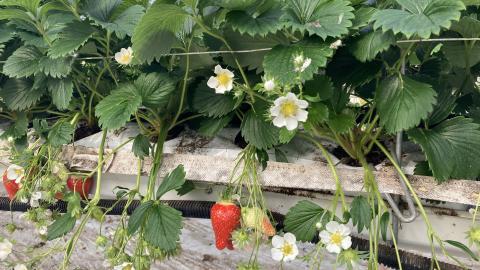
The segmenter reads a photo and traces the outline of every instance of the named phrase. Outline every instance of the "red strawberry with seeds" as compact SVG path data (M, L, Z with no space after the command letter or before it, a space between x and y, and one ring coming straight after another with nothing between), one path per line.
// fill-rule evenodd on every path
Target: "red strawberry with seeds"
M232 232L239 226L240 222L241 212L239 207L230 201L221 201L216 203L215 203L211 209L210 214L213 229L215 236L215 240L217 249L221 250L227 248L233 251L233 244L231 238Z
M75 176L70 176L67 180L67 186L70 190L75 192L79 194L85 200L90 192L92 186L93 180L91 177L89 177L85 179L81 177Z
M8 195L10 200L12 200L15 196L19 189L20 188L18 184L13 180L8 179L7 175L7 171L6 169L3 175L3 183Z

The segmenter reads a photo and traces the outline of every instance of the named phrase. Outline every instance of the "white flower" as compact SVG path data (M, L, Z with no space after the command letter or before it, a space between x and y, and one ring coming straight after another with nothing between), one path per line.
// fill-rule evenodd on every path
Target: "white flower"
M478 88L480 88L480 76L478 77L477 78L475 83Z
M15 183L19 184L24 176L25 171L23 167L13 164L7 168L7 179L13 181L15 181Z
M12 251L13 245L9 240L5 239L1 242L0 243L0 261L1 261L5 260Z
M208 87L215 89L216 94L223 94L233 89L233 79L234 75L231 71L227 69L223 69L220 65L217 65L214 70L215 75L217 76L211 76L207 82Z
M86 20L86 16L85 15L81 15L80 14L79 19L82 21Z
M274 260L287 262L295 259L299 252L296 243L296 236L291 233L287 233L282 237L277 235L273 236L272 240L272 244L273 248L271 250L271 255Z
M10 144L11 143L15 140L14 139L12 136L8 136L7 140Z
M305 59L303 55L298 55L296 56L295 56L293 61L294 63L295 68L294 69L295 72L304 72L310 65L312 60L310 59L312 58L307 58Z
M28 268L23 264L17 264L16 266L15 264L14 270L28 270Z
M124 262L123 264L115 266L114 269L115 270L135 270L135 269L132 263L130 263Z
M366 102L368 101L366 101L360 97L354 95L350 95L349 98L349 104L351 105L360 107L368 103Z
M266 91L270 91L274 90L276 85L275 86L275 82L274 79L271 79L264 82L264 88Z
M329 47L332 49L338 49L341 45L342 47L342 41L340 40L338 40L336 41L332 43L331 43Z
M131 47L126 48L128 49L122 48L120 51L120 52L115 53L115 59L119 64L126 65L130 64L133 58L133 51Z
M327 252L335 253L339 254L343 248L345 250L350 248L352 244L351 238L349 235L351 230L346 226L335 221L330 221L325 226L326 230L321 231L319 235L322 243L326 245Z
M48 231L47 226L42 226L37 229L37 233L40 235L46 235Z
M33 193L32 194L30 199L30 203L31 207L35 207L33 208L39 207L39 201L42 197L42 192L38 191Z
M308 116L308 112L304 109L308 107L308 101L298 99L295 94L291 93L286 94L288 95L277 98L274 102L274 106L270 109L270 113L273 118L273 124L278 127L285 127L289 130L295 130L298 126L298 122L305 122Z

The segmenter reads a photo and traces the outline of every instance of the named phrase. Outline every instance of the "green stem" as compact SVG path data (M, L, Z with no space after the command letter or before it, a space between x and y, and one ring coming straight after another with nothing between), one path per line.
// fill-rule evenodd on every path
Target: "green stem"
M160 132L158 136L152 167L149 177L147 191L144 201L147 201L153 199L155 185L160 167L163 155L163 146L167 136L168 132L168 128L163 127Z
M183 110L184 104L184 100L186 95L186 91L190 66L190 55L186 55L186 68L183 80L181 96L180 97L180 102L179 107L171 124L169 128L170 129L174 127L179 117ZM190 39L187 48L187 52L189 52L192 41L192 39Z

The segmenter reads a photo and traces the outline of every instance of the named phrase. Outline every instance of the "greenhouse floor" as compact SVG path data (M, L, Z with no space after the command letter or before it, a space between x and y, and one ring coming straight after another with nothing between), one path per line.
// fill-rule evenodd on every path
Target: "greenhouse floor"
M236 264L248 260L249 252L225 251L219 251L215 248L209 219L197 219L187 218L182 231L181 242L183 250L182 254L169 260L155 264L152 269L198 270L221 269L235 269ZM23 213L0 211L0 235L18 241L14 245L15 255L10 255L9 259L16 259L20 261L27 258L20 251L25 248L24 245L39 247L38 252L44 252L45 248L52 246L56 243L61 250L63 241L48 243L45 247L38 237L31 237L37 235L34 228L21 217ZM70 269L79 270L106 269L112 269L113 267L106 265L102 253L99 253L95 244L95 240L98 234L99 223L95 221L90 221L81 237L73 256ZM263 269L278 269L280 265L271 259L269 247L263 246L258 256ZM62 260L63 252L51 256L35 269L57 269ZM285 265L283 269L308 269L308 265L298 259ZM108 235L118 220L117 216L108 216L103 231ZM19 230L10 235L3 229L6 224L11 221L11 214ZM335 257L327 254L321 269L334 269L333 264ZM299 245L300 255L304 255L306 250L311 250L314 245L306 244ZM362 265L360 269L366 269Z

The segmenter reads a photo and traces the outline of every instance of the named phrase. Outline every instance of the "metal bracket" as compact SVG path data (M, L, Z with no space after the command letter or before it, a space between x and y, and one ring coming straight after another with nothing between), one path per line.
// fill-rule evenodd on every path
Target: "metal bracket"
M392 198L391 194L385 194L385 197L391 207L394 214L393 224L394 230L394 234L397 239L398 235L398 222L408 223L413 222L417 216L417 212L410 192L403 179L399 176L400 183L404 192L406 201L408 206L409 215L407 216L403 215L403 214L399 208L398 203L400 197ZM401 161L403 137L403 132L398 132L396 136L394 155L393 156L395 161L401 166Z

